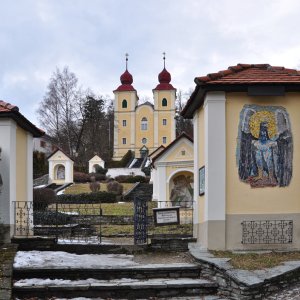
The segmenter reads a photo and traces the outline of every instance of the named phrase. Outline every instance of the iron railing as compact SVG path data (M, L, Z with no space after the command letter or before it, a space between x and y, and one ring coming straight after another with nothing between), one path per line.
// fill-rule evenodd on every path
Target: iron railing
M151 201L143 200L145 205L143 209L136 207L133 202L108 204L104 203L38 203L19 201L14 202L15 227L14 232L14 236L39 236L52 237L59 243L81 243L85 244L89 243L96 244L104 243L115 244L147 244L152 236L192 236L193 232L193 203L187 203L183 202L177 207L179 214L179 219L177 224L155 224L154 219L154 212L157 208L161 209L173 207L171 201Z
M292 243L293 239L293 220L256 220L254 221L244 221L240 224L242 224L242 244L283 244Z

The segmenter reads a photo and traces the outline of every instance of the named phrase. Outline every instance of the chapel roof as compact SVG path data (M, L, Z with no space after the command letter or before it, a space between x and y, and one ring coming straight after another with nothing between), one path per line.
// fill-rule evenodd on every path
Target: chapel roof
M19 112L19 108L16 106L2 100L0 100L0 118L10 118L14 120L20 127L29 132L32 133L33 137L39 137L44 136L45 132L37 127L32 123L23 115Z
M166 147L160 152L155 156L152 159L152 164L154 164L154 162L171 148L180 140L183 138L184 138L188 139L192 144L193 142L193 138L189 136L186 132L183 132L175 139Z
M196 87L181 114L186 117L192 117L193 112L203 104L204 98L207 91L246 91L249 86L267 85L270 86L288 86L295 90L296 85L300 85L300 70L286 68L278 66L272 66L268 64L238 64L235 66L231 66L226 70L222 70L215 73L210 73L205 76L200 76L195 78ZM300 92L300 86L296 88Z

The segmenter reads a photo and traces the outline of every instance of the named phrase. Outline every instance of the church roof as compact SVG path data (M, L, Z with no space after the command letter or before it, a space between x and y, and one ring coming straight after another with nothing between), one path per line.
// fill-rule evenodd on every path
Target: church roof
M133 77L126 68L125 72L120 76L121 85L115 90L113 91L136 91L132 85L133 81Z
M193 138L188 135L187 133L183 132L174 140L166 147L160 152L155 156L152 159L152 164L160 157L176 144L177 142L183 138L184 138L188 139L192 144L193 142Z
M32 123L24 116L19 112L19 108L16 106L2 100L0 100L0 118L10 118L14 120L20 127L29 132L35 137L39 137L44 136L45 132L37 127Z
M48 160L58 152L60 151L61 152L67 157L74 162L74 160L65 152L61 149L57 148L56 150L47 157Z
M154 90L176 90L172 85L171 83L170 85L171 79L171 74L167 71L165 67L164 68L160 73L159 72L158 79L159 83Z
M183 110L182 115L186 117L192 117L194 111L203 104L205 95L207 91L247 91L249 86L265 85L272 86L289 86L289 91L300 91L300 71L277 66L272 66L268 64L238 64L235 66L230 66L227 70L223 70L216 73L211 73L204 76L196 77L194 80L196 84L196 88L195 89Z

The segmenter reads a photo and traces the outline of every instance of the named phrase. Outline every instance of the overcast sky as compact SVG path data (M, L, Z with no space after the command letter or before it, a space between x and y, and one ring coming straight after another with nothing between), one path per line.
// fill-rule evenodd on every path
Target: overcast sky
M221 70L238 63L265 63L300 69L300 0L267 0L263 1L219 0L97 0L0 0L0 99L16 104L25 116L38 125L36 110L45 93L50 77L57 67L62 68L67 65L77 76L80 84L85 88L89 87L97 94L113 96L112 92L120 83L119 78L125 67L125 53L129 52L129 70L135 79L133 84L141 98L152 96L152 90L157 84L157 76L163 67L162 52L166 51L166 66L172 76L172 84L178 89L186 91L194 87L194 77Z

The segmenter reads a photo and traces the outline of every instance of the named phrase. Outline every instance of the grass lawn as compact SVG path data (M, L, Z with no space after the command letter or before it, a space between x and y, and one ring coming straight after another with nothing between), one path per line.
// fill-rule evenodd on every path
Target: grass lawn
M229 251L211 251L214 256L217 257L227 258L231 258L230 262L234 268L250 270L256 270L275 267L275 266L279 265L285 261L300 260L300 252L280 252L260 253L262 254L254 253L247 253L245 254L233 253Z
M89 183L76 183L72 185L65 189L65 194L75 194L86 193L90 193ZM133 185L133 183L122 183L124 191L123 189L123 193L124 192L128 191ZM107 184L105 183L100 183L100 191L107 191Z
M121 202L117 203L107 203L97 204L58 204L58 211L62 213L71 212L75 212L81 215L90 215L99 214L100 208L101 207L103 215L110 215L129 216L133 216L134 212L134 206L133 202ZM157 202L148 202L148 215L152 215L153 211L152 209L157 207ZM49 209L53 211L55 210L55 205L49 205Z

